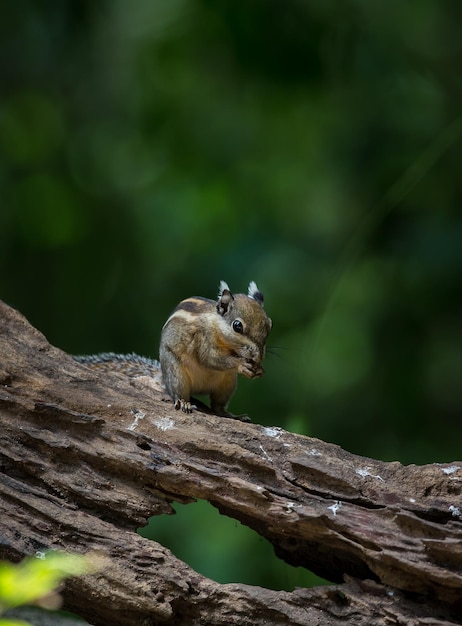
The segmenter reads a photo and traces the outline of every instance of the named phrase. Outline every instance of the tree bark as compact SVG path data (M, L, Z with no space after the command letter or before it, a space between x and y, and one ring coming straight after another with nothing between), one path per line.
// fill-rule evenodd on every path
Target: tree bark
M98 574L71 579L64 587L65 605L95 625L120 624L355 624L462 624L462 462L406 467L397 462L387 463L353 455L337 446L282 430L221 418L200 412L188 416L175 410L171 401L166 403L156 382L130 380L119 373L96 373L53 346L16 311L0 302L0 415L1 419L0 480L0 558L15 560L48 548L95 555L105 565ZM290 564L305 567L338 584L290 592L276 591L240 584L219 584L196 573L164 547L135 533L153 515L172 514L171 502L187 503L205 498L221 512L250 527L273 544L276 554Z

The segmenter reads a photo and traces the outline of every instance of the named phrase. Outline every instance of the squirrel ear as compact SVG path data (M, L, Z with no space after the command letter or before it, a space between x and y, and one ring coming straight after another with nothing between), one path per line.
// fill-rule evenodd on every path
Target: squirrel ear
M223 316L228 310L230 306L234 300L234 298L230 290L228 285L225 281L221 281L219 287L219 296L218 301L216 307L219 314Z
M251 281L249 284L248 291L248 297L249 297L255 300L263 307L264 298L263 294L258 288L255 282Z

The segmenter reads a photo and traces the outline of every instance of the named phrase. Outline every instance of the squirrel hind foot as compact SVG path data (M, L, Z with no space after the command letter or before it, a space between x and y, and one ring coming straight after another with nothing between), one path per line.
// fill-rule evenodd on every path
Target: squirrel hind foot
M221 411L219 412L215 412L216 415L227 418L249 423L252 421L248 414L242 414L236 415L231 413L227 411Z
M217 416L236 420L249 423L253 420L246 414L236 415L225 410L213 410L200 401L201 400L190 399L197 403L197 405L183 399L178 399L174 401L174 406L176 410L180 410L186 414L190 414L197 410L200 410Z
M249 415L247 414L233 415L235 414L229 414L228 417L232 419L235 419L241 421L245 423L251 423L252 421Z

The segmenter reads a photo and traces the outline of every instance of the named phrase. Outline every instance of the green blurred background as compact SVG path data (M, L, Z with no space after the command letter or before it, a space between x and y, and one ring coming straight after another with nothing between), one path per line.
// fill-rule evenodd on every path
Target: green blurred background
M220 278L226 280L234 291L245 291L250 280L257 280L274 323L264 377L257 381L242 380L230 409L250 413L254 421L329 440L359 454L408 464L461 459L461 417L462 129L462 4L456 0L247 1L219 0L72 0L3 2L0 13L0 298L19 309L55 345L68 352L129 351L156 357L161 326L176 303L188 295L215 297ZM269 545L235 522L221 517L206 503L177 508L178 516L152 520L148 531L201 572L221 581L233 580L287 588L311 582L307 575L277 562Z

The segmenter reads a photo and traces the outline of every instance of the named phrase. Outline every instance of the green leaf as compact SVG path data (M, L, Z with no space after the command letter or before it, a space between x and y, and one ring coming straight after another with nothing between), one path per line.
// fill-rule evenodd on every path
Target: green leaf
M25 604L35 603L45 596L49 594L67 577L89 573L92 569L85 557L55 552L43 553L43 558L27 558L17 565L6 562L0 563L0 612Z

